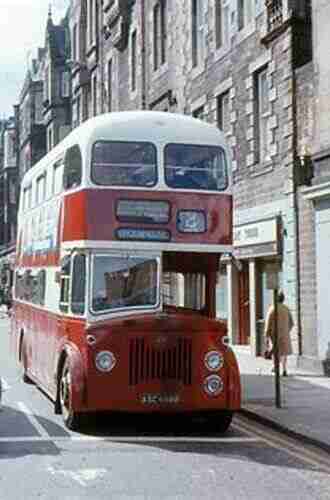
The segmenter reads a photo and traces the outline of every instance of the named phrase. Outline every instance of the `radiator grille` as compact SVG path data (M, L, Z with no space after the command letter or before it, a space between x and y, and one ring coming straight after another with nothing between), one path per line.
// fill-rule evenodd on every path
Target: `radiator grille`
M162 381L169 380L181 382L185 385L191 385L192 359L192 344L191 339L179 338L169 347L156 347L148 344L144 338L136 338L130 339L129 350L129 384L132 385L158 380Z

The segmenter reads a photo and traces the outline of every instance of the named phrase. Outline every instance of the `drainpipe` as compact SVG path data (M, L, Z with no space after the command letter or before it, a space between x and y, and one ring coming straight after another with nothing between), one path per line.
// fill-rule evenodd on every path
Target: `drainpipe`
M295 223L295 237L296 241L295 248L297 287L297 296L296 300L297 320L298 344L298 355L301 356L303 351L302 340L302 331L301 308L301 285L300 281L301 277L301 266L299 249L300 247L300 231L299 226L300 222L299 203L299 194L296 174L297 162L299 161L298 150L297 110L296 93L296 77L293 63L292 44L291 45L291 61L292 83L292 99L293 121L293 187L294 190L293 195ZM293 39L293 31L291 31L291 36Z
M146 94L146 42L145 38L146 36L145 15L145 0L141 0L141 69L142 73L141 78L141 106L142 110L147 109Z
M98 22L98 29L96 34L98 46L99 64L100 71L101 101L101 114L105 113L104 112L105 89L104 80L105 82L104 73L105 69L104 58L104 44L103 29L102 31L103 25L103 0L101 0L99 6L98 13L99 17Z

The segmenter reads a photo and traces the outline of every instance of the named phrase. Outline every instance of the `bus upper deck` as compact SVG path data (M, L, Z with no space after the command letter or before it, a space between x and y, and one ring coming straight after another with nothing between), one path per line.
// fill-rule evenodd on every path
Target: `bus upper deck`
M19 210L18 259L25 257L38 264L41 255L58 253L60 240L64 245L84 246L86 241L98 241L97 246L111 242L113 248L127 248L127 244L138 242L140 248L183 250L183 243L186 251L197 251L199 245L203 245L203 252L230 251L232 232L231 178L229 168L229 157L222 133L213 126L185 116L154 112L124 112L103 115L90 120L74 131L30 171L25 176L22 183L22 193Z

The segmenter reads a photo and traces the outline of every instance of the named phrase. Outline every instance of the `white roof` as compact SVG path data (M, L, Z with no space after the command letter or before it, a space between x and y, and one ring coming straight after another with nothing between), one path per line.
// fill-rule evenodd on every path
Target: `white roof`
M148 141L163 145L171 142L193 144L221 145L225 146L224 134L215 126L186 115L154 111L124 111L120 112L107 113L91 118L72 131L65 139L48 153L37 165L27 172L22 183L28 185L33 177L50 163L54 162L70 147L75 144L79 144L82 150L86 151L97 140L117 140Z

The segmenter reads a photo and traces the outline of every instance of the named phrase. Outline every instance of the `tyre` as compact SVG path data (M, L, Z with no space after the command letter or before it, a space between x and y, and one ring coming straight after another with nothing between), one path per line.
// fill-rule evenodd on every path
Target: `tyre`
M58 389L59 397L60 409L62 414L62 418L64 423L68 429L73 430L78 430L81 425L82 415L79 413L74 411L72 407L72 381L69 363L69 359L66 357L62 370L59 382L59 391Z

